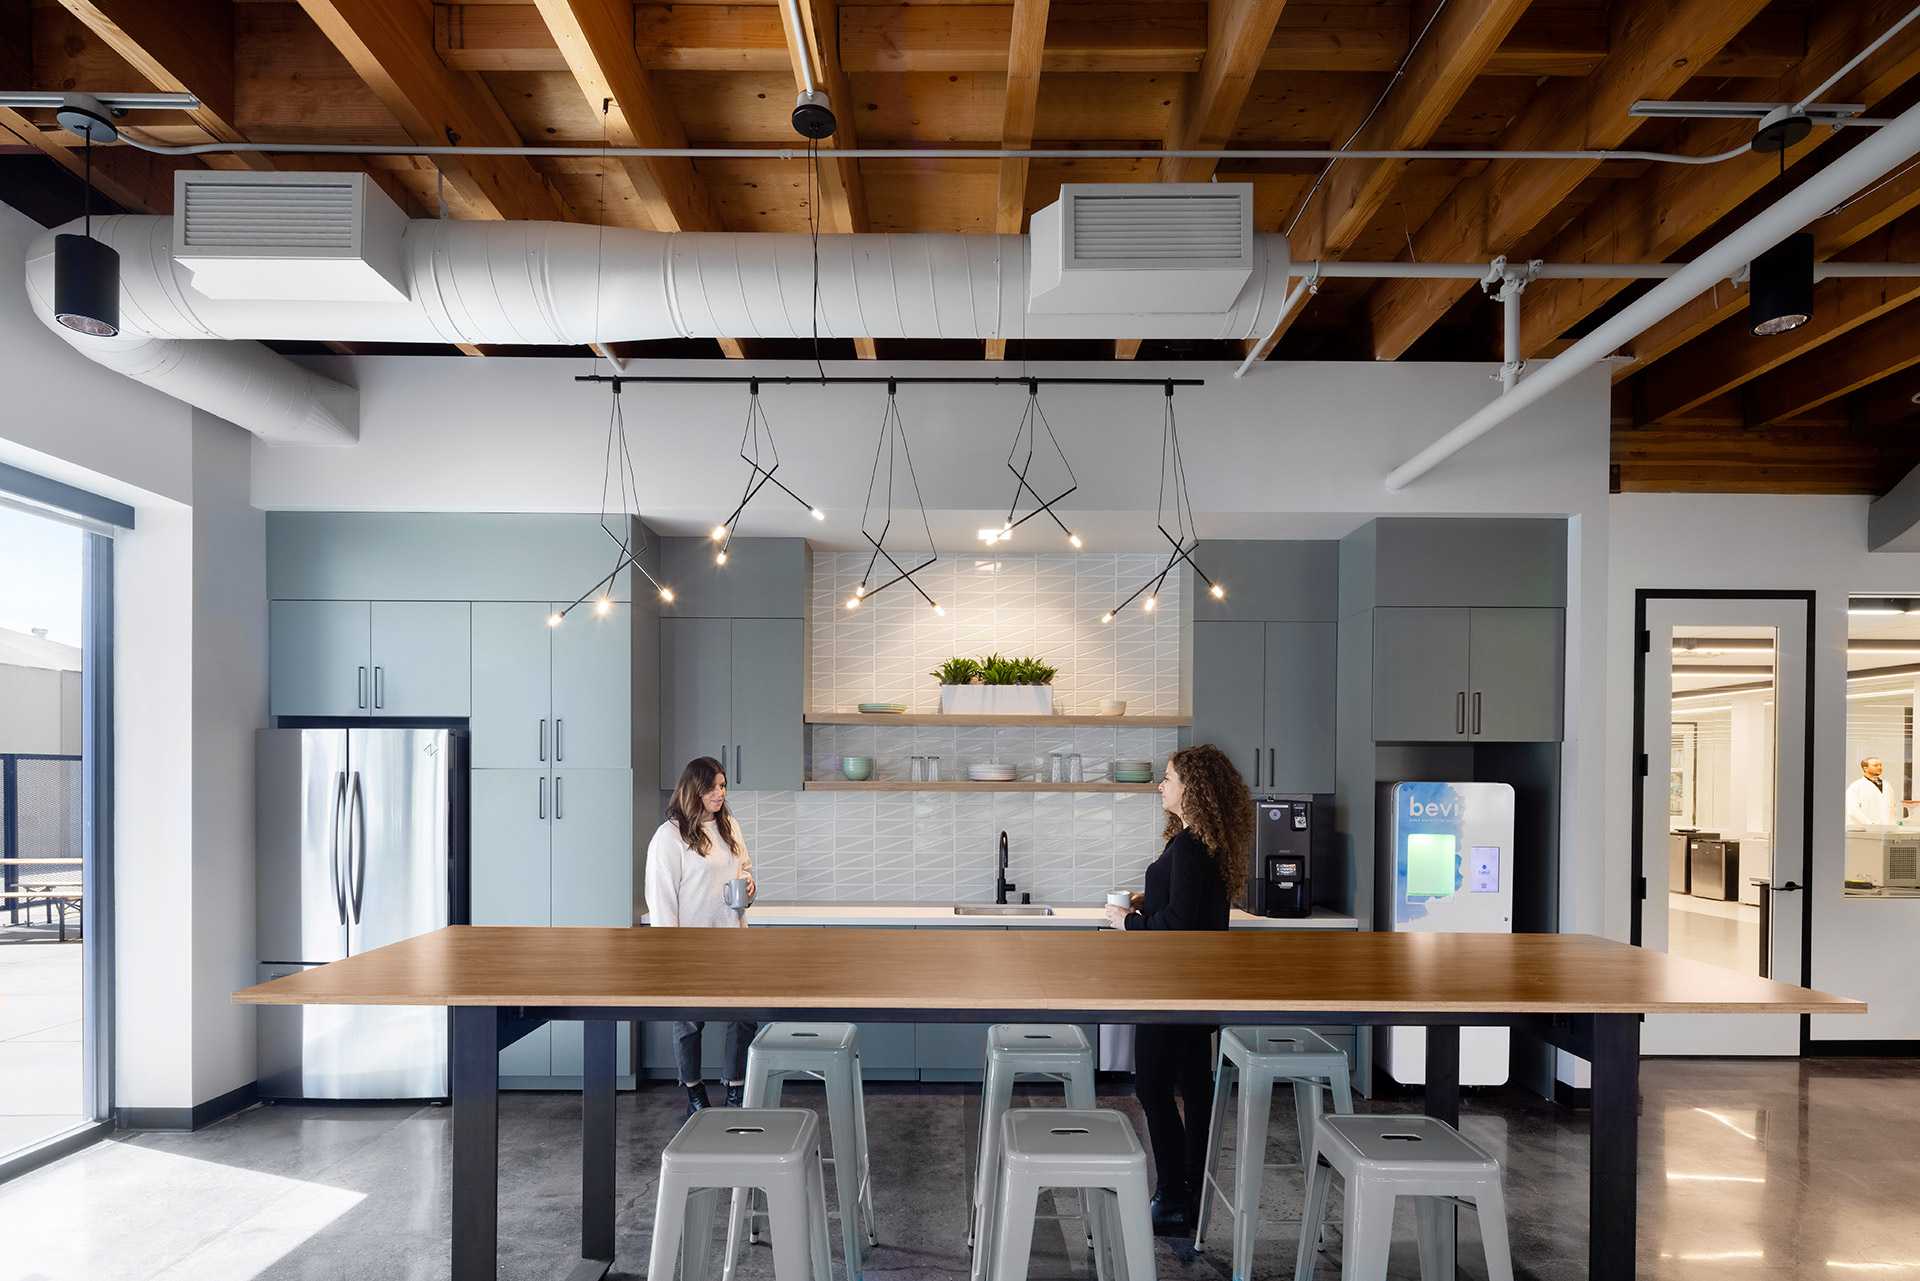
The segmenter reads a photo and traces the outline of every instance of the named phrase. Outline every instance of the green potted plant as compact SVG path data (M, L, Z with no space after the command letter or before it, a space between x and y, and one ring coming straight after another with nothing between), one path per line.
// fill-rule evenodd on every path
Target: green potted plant
M1026 716L1053 713L1052 681L1058 670L1035 657L1009 658L996 653L977 659L956 657L948 660L930 673L941 685L943 714Z

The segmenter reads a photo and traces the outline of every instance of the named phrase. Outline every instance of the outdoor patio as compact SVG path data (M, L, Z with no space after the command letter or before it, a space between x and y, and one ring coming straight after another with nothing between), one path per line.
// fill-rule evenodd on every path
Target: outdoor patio
M70 921L68 943L59 943L57 928L43 924L10 926L0 923L0 1152L15 1150L80 1124L82 1117L81 971L82 949Z

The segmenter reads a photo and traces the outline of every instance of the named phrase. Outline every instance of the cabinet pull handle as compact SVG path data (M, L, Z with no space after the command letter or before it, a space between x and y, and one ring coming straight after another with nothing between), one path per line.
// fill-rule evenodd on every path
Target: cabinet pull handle
M1482 694L1478 691L1474 691L1472 699L1472 732L1476 735L1481 734L1481 712Z
M546 820L546 779L543 775L538 781L538 806L537 817L542 820Z
M539 760L544 763L547 759L547 725L546 718L541 718L539 722L538 745Z
M563 820L563 778L556 776L554 782L554 817L556 821Z
M1275 748L1268 747L1268 781L1267 785L1270 789L1277 788L1277 771L1275 765Z
M742 745L735 745L734 752L734 776L729 780L735 786L742 785L742 774L743 750Z
M383 666L374 666L374 704L376 709L384 708L384 687Z
M564 720L556 717L554 734L555 750L555 762L564 760L564 738L563 734Z
M1466 693L1462 691L1456 695L1456 733L1464 735L1466 731Z
M361 709L366 709L368 701L367 678L367 670L366 666L360 666L358 670L357 683L357 706Z
M723 744L720 750L721 775L730 775L727 766L727 746Z
M1252 787L1255 789L1259 789L1260 765L1260 749L1256 748L1254 759L1254 763Z

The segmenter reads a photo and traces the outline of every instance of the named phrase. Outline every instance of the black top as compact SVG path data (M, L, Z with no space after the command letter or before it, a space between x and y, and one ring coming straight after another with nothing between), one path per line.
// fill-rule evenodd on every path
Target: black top
M1168 841L1162 854L1145 870L1143 911L1129 913L1123 920L1127 930L1225 930L1229 926L1230 903L1217 861L1190 829L1183 829Z

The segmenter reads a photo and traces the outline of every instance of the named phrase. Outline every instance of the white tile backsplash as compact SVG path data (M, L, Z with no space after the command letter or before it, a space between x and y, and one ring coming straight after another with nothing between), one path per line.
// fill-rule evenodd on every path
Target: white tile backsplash
M1168 575L1152 613L1132 605L1110 625L1098 619L1166 565L1164 557L1147 554L947 554L916 578L948 612L940 618L903 582L852 610L844 608L869 561L857 553L818 553L810 618L812 711L853 711L860 701L899 701L915 712L939 711L939 688L928 673L945 658L990 653L1039 657L1057 667L1055 706L1062 713L1092 714L1104 698L1125 698L1130 716L1179 713L1179 637L1184 608L1177 575ZM740 792L729 799L753 855L761 895L777 900L963 902L992 899L999 832L1010 834L1010 878L1036 902L1098 902L1110 888L1139 888L1144 866L1159 854L1162 817L1158 795L1124 793ZM1027 780L1046 768L1049 752L1080 752L1087 781L1103 779L1113 758L1152 760L1157 780L1179 731L1112 727L922 727L884 724L809 727L809 779L838 778L843 755L873 756L875 780L907 779L912 755L939 755L942 780L964 780L969 761L1013 761Z

